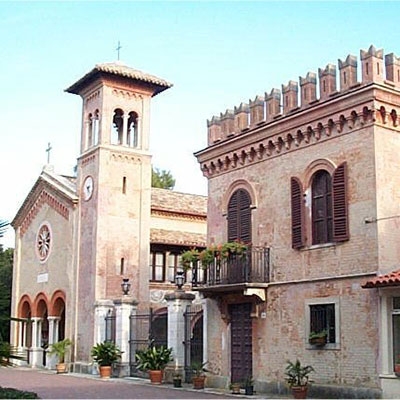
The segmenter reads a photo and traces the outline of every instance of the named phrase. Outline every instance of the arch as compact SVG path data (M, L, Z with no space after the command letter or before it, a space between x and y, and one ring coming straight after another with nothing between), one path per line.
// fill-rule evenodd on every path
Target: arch
M223 215L227 215L228 205L231 197L234 192L239 189L243 189L247 191L249 194L251 199L251 203L250 208L255 209L253 208L257 208L257 201L256 192L253 186L247 181L243 179L239 179L232 183L228 188L228 189L224 195L222 202L222 213Z
M19 302L18 309L18 317L21 318L29 318L32 316L32 312L33 304L29 296L29 295L24 294L21 298Z
M308 167L306 168L305 173L305 177L304 182L306 183L305 186L306 188L311 187L313 177L316 172L320 170L325 170L331 175L332 175L336 168L335 164L329 160L325 159L317 159L310 163Z
M116 108L113 113L112 122L111 144L117 144L119 145L123 144L123 127L124 113L122 109L120 108Z
M65 297L65 293L61 290L56 290L58 291L54 292L51 298L50 302L49 311L49 315L54 316L61 316L61 315L65 308L65 301L66 303Z
M138 135L139 117L138 113L134 111L130 111L128 115L127 136L127 142L128 146L133 147L138 147Z
M47 311L49 308L49 302L47 297L43 292L39 292L41 293L38 293L34 301L33 306L33 311L32 315L35 317L42 317L44 311Z

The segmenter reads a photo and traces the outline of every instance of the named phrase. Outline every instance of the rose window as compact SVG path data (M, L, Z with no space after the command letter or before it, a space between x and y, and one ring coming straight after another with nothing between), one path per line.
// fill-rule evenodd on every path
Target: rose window
M40 261L44 261L48 258L50 250L51 240L51 236L49 227L46 225L42 225L38 232L36 244L38 254Z

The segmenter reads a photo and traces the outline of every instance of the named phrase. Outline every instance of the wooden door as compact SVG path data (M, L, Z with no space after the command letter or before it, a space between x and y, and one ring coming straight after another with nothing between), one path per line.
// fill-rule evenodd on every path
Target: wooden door
M239 304L231 304L229 307L231 322L231 383L240 382L246 379L246 377L252 376L252 322L250 314L251 312L251 303L241 303Z

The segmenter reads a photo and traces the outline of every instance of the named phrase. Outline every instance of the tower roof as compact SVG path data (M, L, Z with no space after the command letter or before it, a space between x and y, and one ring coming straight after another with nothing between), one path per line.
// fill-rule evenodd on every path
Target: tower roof
M144 84L153 88L153 96L173 86L173 84L155 76L127 66L119 62L115 63L104 63L95 65L93 69L72 85L65 90L66 92L74 94L79 94L81 90L95 80L102 76L118 77Z

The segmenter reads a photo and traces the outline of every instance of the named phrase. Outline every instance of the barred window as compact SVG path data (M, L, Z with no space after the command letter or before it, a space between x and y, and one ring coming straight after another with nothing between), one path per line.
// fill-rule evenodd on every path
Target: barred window
M315 305L310 305L310 332L321 333L319 332L326 331L327 333L327 343L336 343L336 336L335 313L335 304L317 304Z

